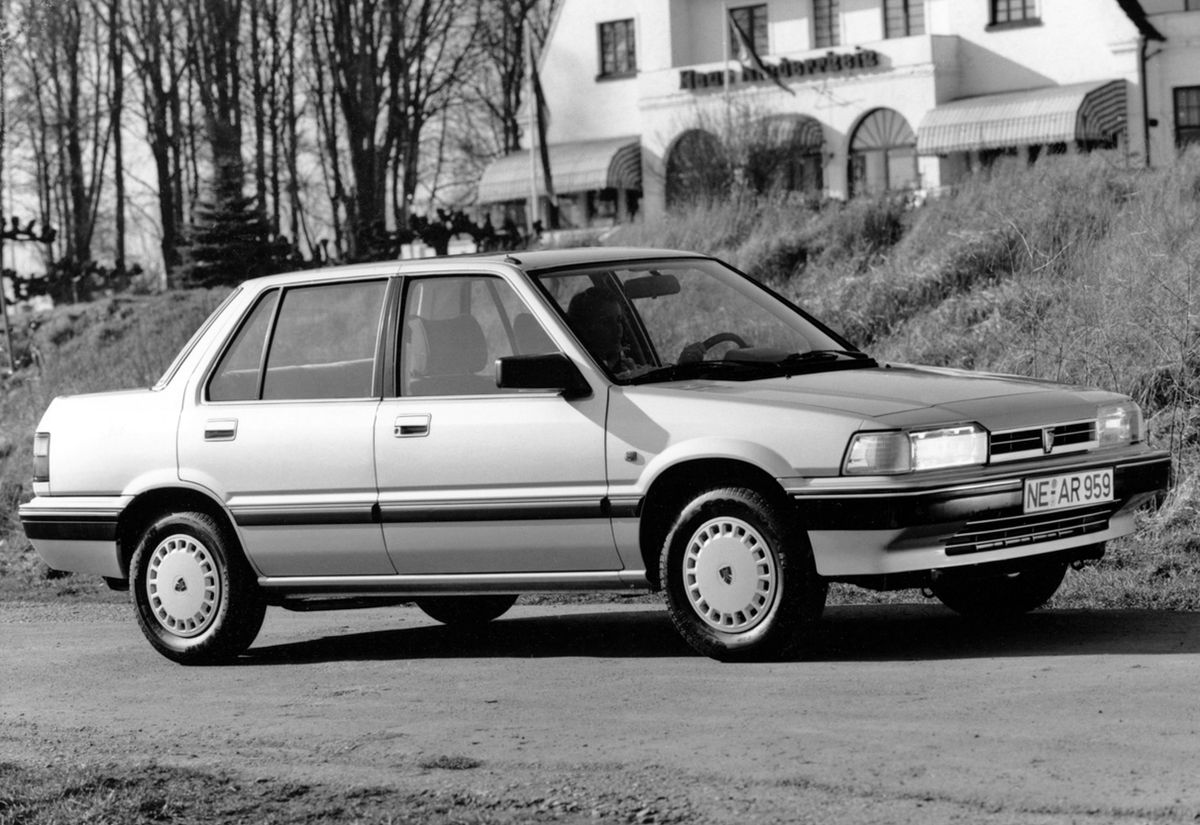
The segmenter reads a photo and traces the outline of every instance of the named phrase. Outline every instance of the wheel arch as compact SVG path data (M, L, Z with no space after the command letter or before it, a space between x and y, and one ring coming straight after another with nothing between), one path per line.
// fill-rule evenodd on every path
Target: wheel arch
M697 458L680 462L666 469L653 480L644 497L639 528L639 547L647 577L653 590L660 590L659 557L664 542L682 507L703 490L721 486L742 486L758 491L783 508L790 508L790 500L777 479L761 467L748 461L729 458Z
M226 528L238 551L245 557L236 527L230 515L223 505L208 492L188 486L157 487L139 493L122 512L118 518L116 536L122 572L128 579L132 557L142 533L155 519L169 512L196 511L210 515Z

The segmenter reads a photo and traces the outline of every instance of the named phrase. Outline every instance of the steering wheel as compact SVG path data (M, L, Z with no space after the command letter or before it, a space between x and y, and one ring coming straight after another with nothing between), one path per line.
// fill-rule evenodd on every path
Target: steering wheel
M749 345L742 337L732 332L719 332L701 341L692 343L684 347L678 359L678 363L686 363L702 360L706 352L717 345L724 343L734 343L740 348L745 348Z

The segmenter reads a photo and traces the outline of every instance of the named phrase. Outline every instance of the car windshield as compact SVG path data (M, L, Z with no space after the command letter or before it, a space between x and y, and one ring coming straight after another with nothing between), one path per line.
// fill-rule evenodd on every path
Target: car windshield
M610 377L621 383L648 383L696 378L744 380L874 364L869 358L755 282L711 259L673 259L658 261L613 264L538 273L534 278L557 306L582 344Z

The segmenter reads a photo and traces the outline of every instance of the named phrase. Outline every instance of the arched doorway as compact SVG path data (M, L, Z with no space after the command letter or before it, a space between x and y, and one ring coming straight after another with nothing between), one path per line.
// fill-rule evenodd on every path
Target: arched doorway
M916 134L903 116L891 109L879 108L870 112L862 119L852 135L850 143L849 172L850 195L874 195L886 192L915 188L920 184L917 166Z
M759 193L774 191L820 193L824 186L824 134L821 124L813 118L801 115L780 115L765 118L759 122L759 129L747 153L746 175L749 183Z
M666 165L666 204L669 209L697 201L703 201L724 197L728 194L731 178L731 170L725 149L717 137L701 129L693 129L685 132L677 138L668 155Z

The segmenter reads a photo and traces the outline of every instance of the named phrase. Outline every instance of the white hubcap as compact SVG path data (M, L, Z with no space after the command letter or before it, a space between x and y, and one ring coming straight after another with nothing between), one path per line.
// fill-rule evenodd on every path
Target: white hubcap
M166 537L154 550L147 569L146 592L153 615L165 629L180 637L193 637L205 631L215 618L221 598L221 585L215 561L207 549L193 537L181 534Z
M773 554L762 535L744 520L730 517L711 519L699 527L692 536L684 555L684 583L690 603L702 620L713 628L727 632L743 632L755 627L767 617L775 599L779 583L778 572Z

